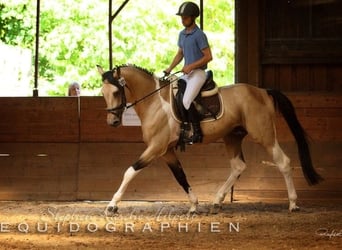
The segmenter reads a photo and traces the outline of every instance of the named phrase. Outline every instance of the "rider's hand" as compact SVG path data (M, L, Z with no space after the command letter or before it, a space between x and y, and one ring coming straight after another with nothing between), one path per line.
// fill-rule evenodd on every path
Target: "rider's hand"
M182 68L182 72L185 74L189 74L192 70L191 66L189 65L187 65Z
M164 75L167 76L170 74L170 70L168 69L167 69L163 71Z

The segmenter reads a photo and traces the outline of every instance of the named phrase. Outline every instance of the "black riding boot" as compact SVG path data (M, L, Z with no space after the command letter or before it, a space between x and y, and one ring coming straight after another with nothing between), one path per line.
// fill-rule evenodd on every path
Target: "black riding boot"
M202 131L200 125L200 115L196 109L193 103L192 103L188 111L188 117L189 121L192 125L193 129L193 134L191 138L191 144L193 143L197 143L202 142L203 136Z

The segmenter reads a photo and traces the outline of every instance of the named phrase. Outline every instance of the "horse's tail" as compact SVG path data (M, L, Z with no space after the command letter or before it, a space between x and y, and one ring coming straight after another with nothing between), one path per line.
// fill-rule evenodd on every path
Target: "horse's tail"
M315 171L312 163L310 151L308 143L307 135L304 130L297 118L294 107L288 97L279 91L272 89L267 90L268 95L272 96L274 101L275 108L278 109L285 119L292 133L295 138L297 144L299 156L302 168L303 173L309 185L319 184L318 183L324 179Z

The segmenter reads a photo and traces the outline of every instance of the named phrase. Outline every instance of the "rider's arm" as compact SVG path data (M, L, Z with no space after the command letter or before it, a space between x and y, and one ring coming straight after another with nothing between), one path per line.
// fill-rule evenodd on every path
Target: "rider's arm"
M200 59L190 64L183 67L182 71L187 74L191 72L192 70L200 68L205 65L212 60L212 55L210 47L208 47L202 50L201 50L203 55Z
M170 65L164 72L169 73L182 61L183 57L183 51L179 46L177 53L174 58L171 64Z

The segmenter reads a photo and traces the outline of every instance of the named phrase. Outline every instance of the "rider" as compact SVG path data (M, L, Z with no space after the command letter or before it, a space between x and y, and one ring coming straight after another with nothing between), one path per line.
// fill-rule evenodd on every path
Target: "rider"
M186 87L183 99L184 108L187 110L189 122L191 122L193 127L192 143L202 142L203 135L200 126L200 117L193 103L193 101L198 94L206 79L205 69L207 68L207 63L212 60L212 54L206 35L196 24L196 19L200 13L199 7L194 2L185 2L180 5L177 15L181 16L182 23L185 28L179 33L178 42L178 50L171 64L164 72L168 74L184 59L184 65L181 71L185 74L181 78L185 80L186 84Z

